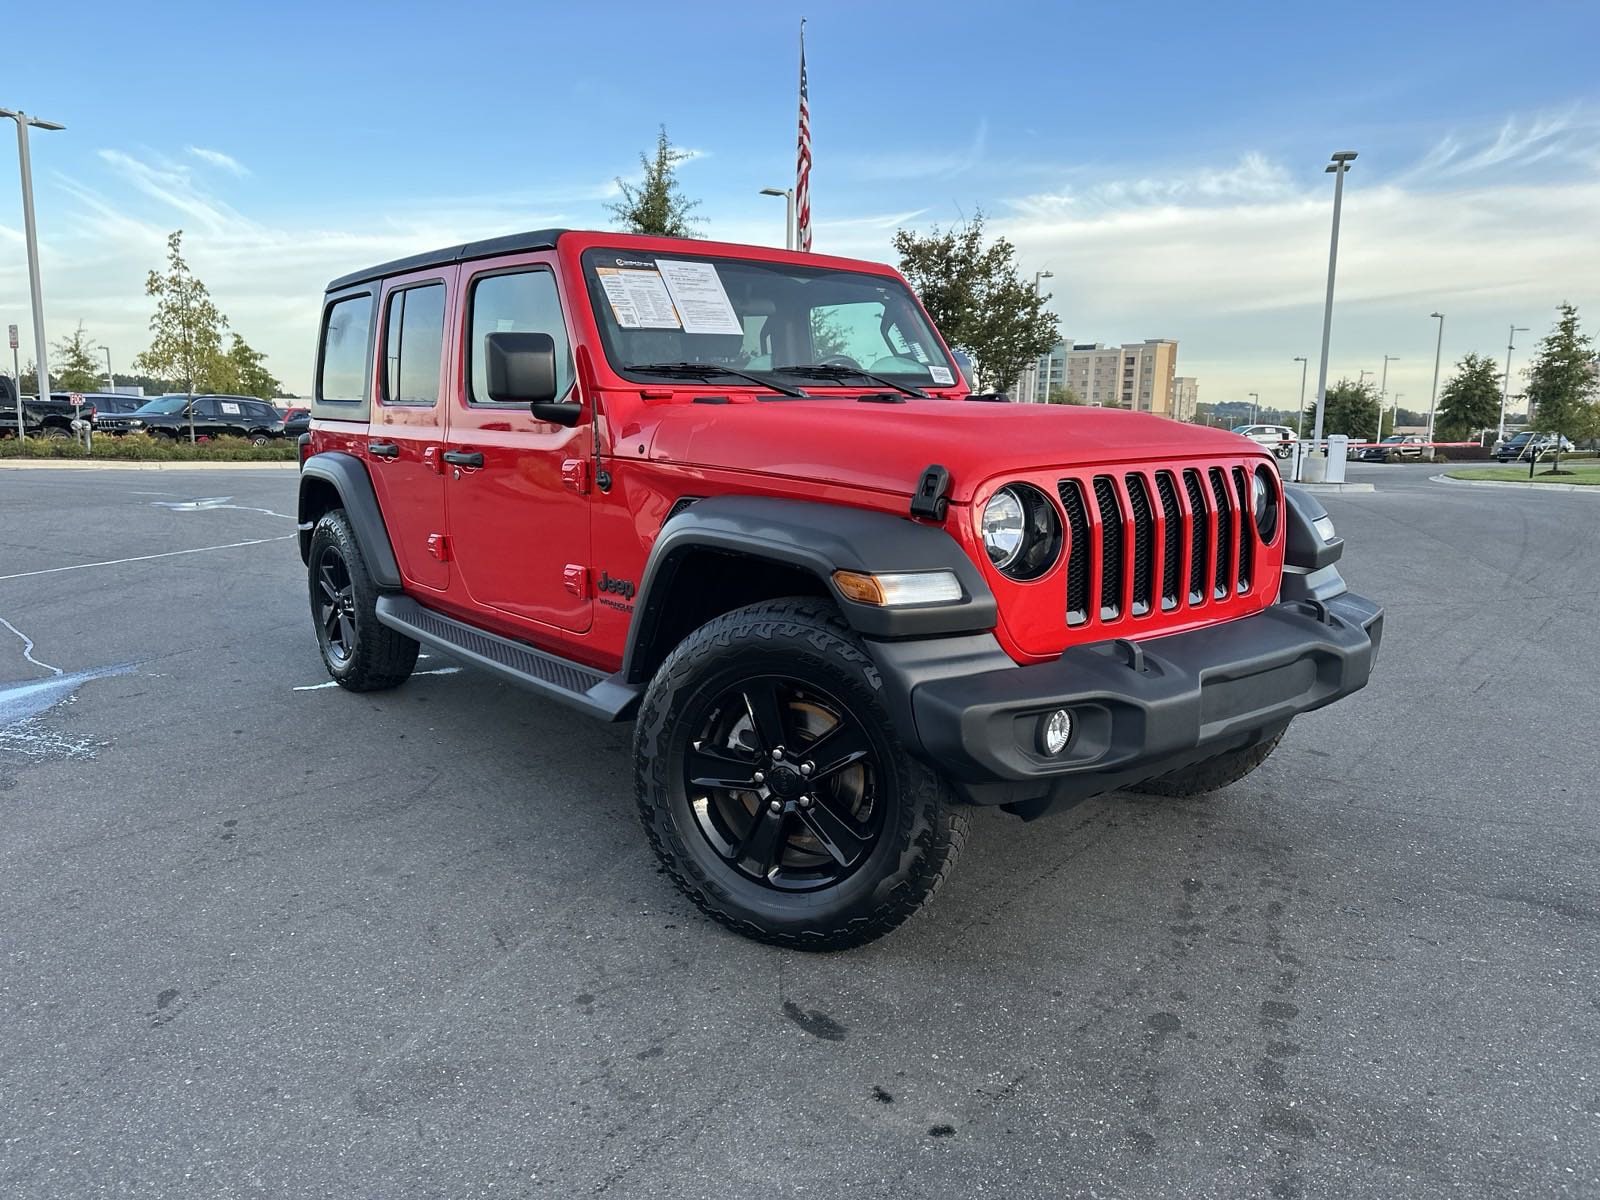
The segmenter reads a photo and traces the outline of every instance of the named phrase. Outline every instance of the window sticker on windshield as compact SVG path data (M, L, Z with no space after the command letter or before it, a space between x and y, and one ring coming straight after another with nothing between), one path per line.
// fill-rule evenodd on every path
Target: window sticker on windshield
M743 335L743 328L734 310L714 264L698 262L658 259L656 264L682 320L684 332L693 333Z
M929 365L928 370L933 383L946 386L953 385L954 381L952 373L947 367L936 365Z
M230 415L238 415L241 411L239 404L235 402L222 401L220 405L222 413Z
M632 329L677 329L683 326L660 275L654 270L621 269L597 266L596 272L619 326Z

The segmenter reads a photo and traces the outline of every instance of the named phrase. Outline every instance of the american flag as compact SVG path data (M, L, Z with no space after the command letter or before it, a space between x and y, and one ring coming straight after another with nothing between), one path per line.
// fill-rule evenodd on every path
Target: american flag
M796 211L796 243L799 250L809 252L812 247L811 213L809 198L809 182L812 160L807 81L804 48L804 21L802 21L799 90L799 120L797 174L795 193Z

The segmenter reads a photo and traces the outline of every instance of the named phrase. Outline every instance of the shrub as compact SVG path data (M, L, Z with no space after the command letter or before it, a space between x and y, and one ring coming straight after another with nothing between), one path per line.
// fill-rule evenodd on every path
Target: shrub
M294 461L298 455L294 440L280 439L263 446L256 446L242 438L224 437L196 443L152 437L143 433L114 437L102 435L94 437L92 454L75 440L31 437L20 443L15 437L0 441L0 458L91 459L98 461L219 462L259 462Z

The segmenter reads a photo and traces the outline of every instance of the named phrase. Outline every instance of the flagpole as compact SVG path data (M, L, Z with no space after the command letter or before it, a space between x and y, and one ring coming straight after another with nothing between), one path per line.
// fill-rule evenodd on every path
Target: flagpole
M806 20L801 18L799 36L800 48L798 134L793 231L792 244L795 249L806 252L811 250L811 220L809 190L810 169L812 160L807 79L805 57L804 35Z

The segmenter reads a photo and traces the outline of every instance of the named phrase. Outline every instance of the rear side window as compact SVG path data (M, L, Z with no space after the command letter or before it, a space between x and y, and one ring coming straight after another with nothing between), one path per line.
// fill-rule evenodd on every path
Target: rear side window
M482 277L474 283L471 295L471 355L469 393L471 403L489 405L497 403L488 396L485 366L485 339L488 334L498 332L540 332L549 334L555 342L557 397L565 396L573 377L572 355L554 276L544 268Z
M384 327L385 347L385 382L383 400L389 404L432 406L438 401L444 330L445 290L444 284L431 284L393 292L389 297Z
M323 402L362 403L367 399L367 367L373 303L370 295L365 294L341 300L330 306L326 312L318 376L317 398Z

